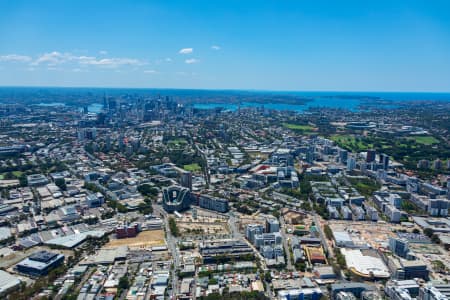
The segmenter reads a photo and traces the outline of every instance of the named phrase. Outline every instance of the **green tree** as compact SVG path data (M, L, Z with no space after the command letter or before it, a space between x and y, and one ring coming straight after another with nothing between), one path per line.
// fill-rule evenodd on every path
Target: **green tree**
M433 230L430 228L425 228L423 231L423 233L427 236L431 238L433 234Z
M129 288L129 280L127 276L124 276L120 278L119 281L118 285L119 289L120 289L124 290Z
M169 229L173 236L178 237L180 233L175 220L173 217L170 217L168 221L169 227Z
M141 184L143 185L139 185L137 189L142 195L153 198L157 196L158 194L158 189L149 185L150 184Z
M153 212L153 208L151 203L145 202L140 202L138 206L138 211L142 214L146 215L154 213Z
M59 178L55 180L55 185L57 185L62 191L66 191L67 189L66 183L64 178Z
M328 224L325 224L324 227L324 232L326 236L329 240L332 240L334 236L331 229Z

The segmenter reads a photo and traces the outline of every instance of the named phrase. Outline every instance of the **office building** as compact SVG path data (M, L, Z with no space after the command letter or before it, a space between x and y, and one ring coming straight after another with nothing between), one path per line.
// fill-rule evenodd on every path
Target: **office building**
M390 237L389 240L389 248L394 254L403 258L406 258L409 252L409 243L407 239L403 238L398 238Z
M349 283L344 283L332 284L331 287L331 299L336 299L336 295L340 292L349 292L356 296L358 298L360 298L362 293L369 290L375 289L371 286L363 283L351 282L347 282Z
M274 218L268 218L267 220L266 218L266 222L265 227L266 225L265 231L266 233L270 233L279 232L280 230L280 225L278 220Z
M125 238L136 237L141 230L141 228L140 224L136 223L132 223L134 224L125 225L117 226L115 230L116 236L118 239Z
M176 186L171 186L163 189L163 207L166 212L172 213L176 211L180 212L189 208L191 203L191 198L189 189L184 187Z
M2 296L6 296L6 294L16 289L20 286L21 282L21 280L17 277L10 274L2 270L0 270L0 297Z
M376 157L376 153L375 150L367 150L366 157L366 161L367 163L374 162Z
M418 300L449 300L450 298L450 284L426 284L426 285L421 288L420 287L419 293Z
M303 289L281 290L278 293L278 300L318 300L321 298L322 294L322 290L319 288L305 288Z
M282 237L280 233L278 232L274 232L276 233L270 233L256 234L254 238L254 244L258 249L263 246L268 245L274 245L281 244L282 242Z
M354 293L342 291L338 293L337 294L335 298L337 300L356 300L356 297L352 294Z
M401 218L401 211L400 211L394 206L390 204L388 204L384 206L384 212L385 214L388 218L390 222L395 223L399 223Z
M355 169L356 167L356 162L355 158L351 157L350 156L347 160L347 171L351 171Z
M27 258L23 260L16 265L16 268L18 272L32 276L42 276L46 275L53 269L61 265L64 261L64 255L56 253L45 251L38 251L33 254Z
M340 149L339 152L339 161L341 164L345 164L347 163L348 155L348 151L346 150Z
M198 199L198 205L202 208L219 212L224 213L228 211L229 209L228 200L211 196L207 195L200 195Z
M423 261L419 260L407 260L399 258L393 257L388 257L388 266L392 274L392 279L401 280L406 280L410 279L419 278L426 280L428 280L429 276L429 272L426 265Z
M217 257L223 258L225 256L230 258L237 257L245 255L252 255L254 254L253 250L245 241L232 239L228 239L226 240L214 240L204 241L199 244L200 253L202 256L204 263L214 262Z
M28 175L27 178L28 186L33 187L43 186L49 183L49 182L46 176L42 174L31 174L33 175Z
M182 187L186 187L187 188L191 191L192 191L192 173L188 171L182 171L180 175L180 183Z
M440 198L438 199L429 199L428 204L428 212L430 216L439 217L447 217L448 215L449 210L450 206L450 201L446 199Z
M89 208L100 207L103 205L104 201L104 196L100 193L91 194L87 195L85 203Z
M386 154L380 154L379 157L379 162L382 166L384 170L388 170L389 166L389 156Z
M414 280L395 280L387 283L385 287L385 293L390 299L395 300L407 300L416 299L419 294L419 284Z
M249 241L253 244L255 244L255 236L260 234L264 233L264 226L260 224L248 224L246 228L246 233L245 235L248 241Z

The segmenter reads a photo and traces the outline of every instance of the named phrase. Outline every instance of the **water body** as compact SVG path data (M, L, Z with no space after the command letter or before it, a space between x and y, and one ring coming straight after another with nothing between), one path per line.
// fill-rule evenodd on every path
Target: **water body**
M52 102L48 103L41 103L37 104L37 106L48 107L64 106L66 106L66 104L65 103L57 102Z
M324 107L329 108L340 108L354 111L357 110L361 100L353 99L345 99L347 100L339 99L315 99L311 101L304 104L297 105L293 104L276 103L266 102L268 103L250 102L242 102L240 106L243 108L249 108L254 107L258 108L263 107L266 109L275 110L285 110L301 112L309 109L310 108ZM230 103L194 103L194 108L207 109L222 108L226 110L234 111L238 109L238 104Z
M450 93L377 93L373 92L369 93L347 92L280 92L276 94L291 95L309 99L311 100L303 104L294 104L249 102L241 102L241 108L252 107L263 107L267 109L282 110L287 110L301 112L305 111L311 108L326 108L343 109L353 111L359 111L361 106L366 107L370 106L378 108L384 108L386 109L398 107L401 103L410 102L436 101L441 102L450 102ZM233 111L238 109L238 104L232 103L213 103L193 103L194 108L207 109L221 108Z
M95 103L88 105L88 112L93 113L98 113L96 114L100 113L103 108L103 104L98 103Z

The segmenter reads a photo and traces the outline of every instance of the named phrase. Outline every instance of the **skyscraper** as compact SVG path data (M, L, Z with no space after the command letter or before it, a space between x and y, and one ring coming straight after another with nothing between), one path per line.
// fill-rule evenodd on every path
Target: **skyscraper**
M372 150L367 150L366 158L366 162L371 162L375 161L376 154L375 150L371 149Z
M188 171L185 171L180 174L180 182L181 186L188 188L191 192L192 190L192 173Z
M389 167L389 156L386 154L380 154L379 159L379 163L382 164L384 170L387 170Z

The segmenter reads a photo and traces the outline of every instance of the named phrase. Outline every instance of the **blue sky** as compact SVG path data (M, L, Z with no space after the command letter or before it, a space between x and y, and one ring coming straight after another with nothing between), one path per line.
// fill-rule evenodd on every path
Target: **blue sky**
M242 0L176 1L123 1L69 0L41 1L0 0L0 86L71 86L240 89L342 91L450 91L450 1L381 0L373 1L301 1Z

